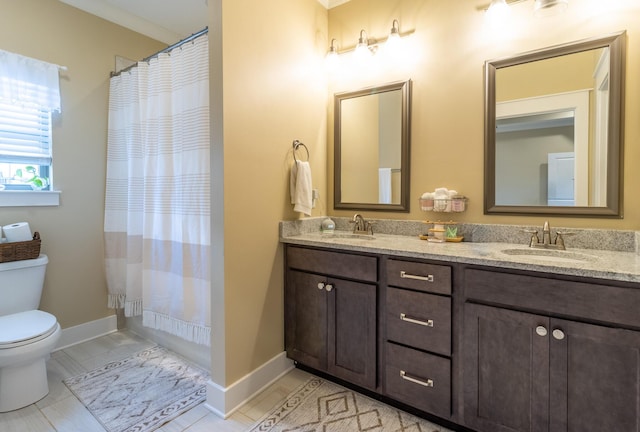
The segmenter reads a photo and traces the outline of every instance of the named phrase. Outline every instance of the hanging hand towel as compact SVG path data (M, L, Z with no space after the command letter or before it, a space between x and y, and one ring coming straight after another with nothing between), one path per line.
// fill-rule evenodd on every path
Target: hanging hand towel
M391 168L379 168L379 184L378 195L379 193L378 203L383 204L392 204L392 189Z
M302 213L308 216L311 216L312 200L312 181L310 165L307 161L295 161L291 169L290 181L291 203L294 204L294 211Z

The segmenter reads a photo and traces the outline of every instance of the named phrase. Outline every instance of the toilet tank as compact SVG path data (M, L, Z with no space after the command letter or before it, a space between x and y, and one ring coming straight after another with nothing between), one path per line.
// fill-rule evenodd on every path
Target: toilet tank
M48 257L42 254L37 258L28 260L24 260L0 263L0 316L31 310L38 309L40 302Z

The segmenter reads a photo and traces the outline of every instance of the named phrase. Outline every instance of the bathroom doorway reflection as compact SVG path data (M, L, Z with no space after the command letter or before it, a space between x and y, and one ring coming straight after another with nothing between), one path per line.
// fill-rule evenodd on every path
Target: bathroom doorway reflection
M507 206L588 206L589 200L589 91L578 91L498 103L496 111L496 142L495 178L496 204Z

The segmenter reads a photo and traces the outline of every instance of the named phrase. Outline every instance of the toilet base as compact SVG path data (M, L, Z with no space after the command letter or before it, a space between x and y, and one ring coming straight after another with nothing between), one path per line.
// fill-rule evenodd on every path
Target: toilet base
M4 412L11 411L25 407L34 403L46 396L49 392L46 367L46 359L50 356L46 356L38 359L25 365L19 365L0 368L0 412Z

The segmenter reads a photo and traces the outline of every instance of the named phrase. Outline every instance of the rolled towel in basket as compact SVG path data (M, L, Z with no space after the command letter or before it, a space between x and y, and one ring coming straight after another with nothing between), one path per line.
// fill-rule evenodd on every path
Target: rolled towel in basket
M7 242L14 242L29 241L33 239L32 233L28 223L26 222L19 222L12 224L6 225L2 227L7 240Z

